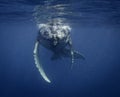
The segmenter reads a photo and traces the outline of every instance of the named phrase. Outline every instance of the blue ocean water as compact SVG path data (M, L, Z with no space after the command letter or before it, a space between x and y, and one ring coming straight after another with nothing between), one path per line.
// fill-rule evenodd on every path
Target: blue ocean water
M0 62L0 97L120 97L120 50L120 0L58 0L4 0L0 0ZM71 65L70 59L63 59L52 61L51 60L52 53L48 50L43 47L41 47L40 51L42 63L44 64L44 68L49 78L51 79L52 83L48 84L43 79L40 75L35 65L33 55L33 51L35 42L38 32L37 23L44 23L48 22L53 18L59 18L65 22L69 24L72 29L71 34L74 49L80 52L85 56L85 60L76 60L72 69L70 69Z

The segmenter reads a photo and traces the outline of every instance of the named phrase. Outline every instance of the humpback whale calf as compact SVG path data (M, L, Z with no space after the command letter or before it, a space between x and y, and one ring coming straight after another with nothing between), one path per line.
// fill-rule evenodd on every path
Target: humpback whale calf
M74 62L74 59L84 59L84 56L83 56L78 52L73 49L72 42L70 35L71 27L66 24L64 24L60 22L51 22L44 24L40 24L38 25L39 27L38 35L36 40L34 49L33 54L34 52L34 58L37 69L38 67L39 72L43 78L46 82L51 83L50 79L47 76L43 68L41 63L40 62L38 55L39 47L40 45L52 51L53 53L53 57L52 55L51 60L55 60L60 58L63 57L70 57L71 59L71 64L75 63Z

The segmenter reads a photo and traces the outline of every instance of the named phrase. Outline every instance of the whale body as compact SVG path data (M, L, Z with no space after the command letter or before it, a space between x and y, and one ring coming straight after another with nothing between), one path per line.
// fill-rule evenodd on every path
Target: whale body
M65 57L71 58L71 64L75 63L74 62L74 59L84 59L84 56L82 55L78 52L73 49L72 42L70 35L71 30L70 26L57 22L58 23L51 22L53 23L39 24L39 29L38 34L35 45L34 50L34 58L36 66L38 69L38 70L43 78L46 82L51 83L50 79L49 79L44 71L44 70L41 63L40 62L38 54L39 47L40 45L46 48L47 49L51 50L53 52L53 56L52 56L51 60L55 60L60 58L62 57L66 58Z

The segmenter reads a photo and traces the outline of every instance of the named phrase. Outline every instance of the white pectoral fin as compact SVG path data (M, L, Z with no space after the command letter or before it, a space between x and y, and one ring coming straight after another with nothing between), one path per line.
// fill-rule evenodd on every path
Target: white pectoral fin
M51 83L51 82L45 73L41 63L40 62L38 55L38 53L39 41L36 41L33 53L34 53L34 58L36 66L39 72L43 78L46 82Z

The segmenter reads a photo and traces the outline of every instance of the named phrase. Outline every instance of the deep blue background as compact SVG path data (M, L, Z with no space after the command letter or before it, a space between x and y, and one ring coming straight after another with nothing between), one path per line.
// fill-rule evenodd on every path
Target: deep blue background
M100 0L102 1L96 0L90 0L92 1L84 0L79 1L75 0L65 0L61 1L55 0L54 4L55 3L59 4L65 3L76 2L76 6L72 6L74 10L77 13L81 12L81 17L73 17L71 16L67 18L72 19L70 23L72 29L71 36L73 41L73 45L75 49L84 55L86 59L84 60L76 60L72 70L70 68L70 59L65 59L53 61L50 60L52 53L44 48L42 46L40 51L41 57L42 62L44 65L45 70L52 82L51 84L46 83L42 78L39 73L35 66L33 56L33 49L37 34L37 28L36 24L32 18L32 10L36 4L43 4L43 2L38 0L34 1L35 0L12 0L11 2L7 0L3 1L1 0L0 3L0 97L120 97L120 37L120 1L114 0Z

